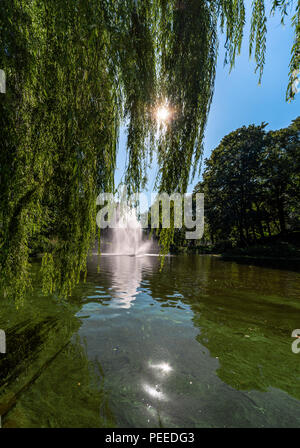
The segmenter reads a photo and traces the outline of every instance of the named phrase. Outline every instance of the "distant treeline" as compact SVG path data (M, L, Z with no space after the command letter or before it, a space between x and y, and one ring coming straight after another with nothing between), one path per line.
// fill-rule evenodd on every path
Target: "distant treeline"
M276 131L265 131L267 124L244 126L225 136L220 143L212 152L211 156L205 160L205 167L202 180L195 186L194 193L200 192L205 194L205 232L202 242L184 240L184 229L175 230L173 249L181 247L192 247L201 244L214 246L222 244L230 248L235 246L244 247L277 235L283 235L300 229L300 116L287 127Z

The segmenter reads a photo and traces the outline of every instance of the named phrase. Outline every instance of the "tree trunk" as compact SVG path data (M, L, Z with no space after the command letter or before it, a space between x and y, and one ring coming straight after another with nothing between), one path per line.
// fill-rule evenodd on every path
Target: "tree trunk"
M284 203L282 198L280 194L277 194L277 203L278 215L280 226L280 231L282 234L286 232L285 214L284 211Z

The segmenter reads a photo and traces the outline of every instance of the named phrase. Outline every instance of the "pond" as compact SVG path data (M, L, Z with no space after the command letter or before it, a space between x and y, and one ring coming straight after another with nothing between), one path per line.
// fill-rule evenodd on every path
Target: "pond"
M6 331L7 354L0 354L0 411L3 427L288 427L300 427L300 355L292 352L292 331L300 327L300 273L292 269L269 268L223 260L213 256L188 255L167 257L162 271L158 257L94 256L89 259L87 281L79 283L70 299L62 300L54 296L43 296L37 283L32 292L20 304L1 298L0 327Z

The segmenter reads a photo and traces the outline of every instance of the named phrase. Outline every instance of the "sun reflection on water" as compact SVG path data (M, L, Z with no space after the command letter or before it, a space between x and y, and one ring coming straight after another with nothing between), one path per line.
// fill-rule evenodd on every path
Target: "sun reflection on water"
M160 390L158 386L154 387L153 387L148 384L144 384L143 387L146 393L147 393L153 398L155 398L159 400L166 400L166 397L164 393Z
M170 373L173 369L170 365L170 364L166 362L162 362L158 364L149 364L150 367L156 369L161 373L166 374Z

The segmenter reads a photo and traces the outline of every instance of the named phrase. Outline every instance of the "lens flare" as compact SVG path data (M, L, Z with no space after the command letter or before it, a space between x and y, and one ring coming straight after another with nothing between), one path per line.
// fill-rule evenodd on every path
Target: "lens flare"
M169 108L165 106L160 106L159 108L158 106L156 113L156 117L159 122L165 122L170 118L171 114L171 112Z

